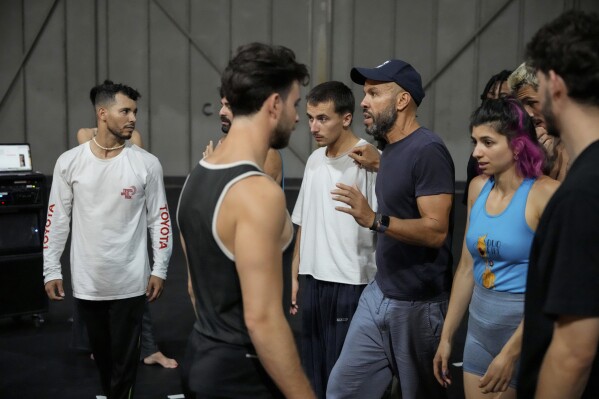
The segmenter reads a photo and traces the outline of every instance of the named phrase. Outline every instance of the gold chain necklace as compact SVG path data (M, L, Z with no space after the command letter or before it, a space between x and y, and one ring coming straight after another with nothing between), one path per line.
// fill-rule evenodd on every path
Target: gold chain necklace
M101 145L97 142L95 137L92 138L92 139L95 144L100 148L106 151L110 151L117 150L124 147L125 145L125 143L122 144L114 147L105 147Z

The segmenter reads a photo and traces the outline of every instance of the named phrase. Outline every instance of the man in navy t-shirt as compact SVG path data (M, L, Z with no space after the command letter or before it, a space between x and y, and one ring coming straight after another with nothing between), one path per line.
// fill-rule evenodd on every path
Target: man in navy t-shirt
M439 136L419 124L416 118L417 109L424 96L420 74L409 64L400 60L390 60L375 68L352 68L351 79L364 87L365 96L362 103L367 133L373 136L384 148L379 162L374 151L357 147L352 156L361 166L379 168L376 183L378 213L373 212L363 195L356 188L338 183L332 197L341 202L337 210L352 215L358 224L379 232L376 253L377 273L375 280L364 291L348 332L342 352L329 379L327 398L349 397L362 398L380 398L394 374L399 378L403 398L445 398L444 389L434 381L432 362L441 332L451 284L451 241L452 221L451 214L454 190L454 167L450 154Z

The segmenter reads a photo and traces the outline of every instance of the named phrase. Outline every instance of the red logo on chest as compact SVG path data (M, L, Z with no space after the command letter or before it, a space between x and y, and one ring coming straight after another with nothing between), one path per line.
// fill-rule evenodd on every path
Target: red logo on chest
M136 192L137 191L135 186L132 186L128 188L124 188L121 193L121 196L124 196L125 199L131 199L132 197Z

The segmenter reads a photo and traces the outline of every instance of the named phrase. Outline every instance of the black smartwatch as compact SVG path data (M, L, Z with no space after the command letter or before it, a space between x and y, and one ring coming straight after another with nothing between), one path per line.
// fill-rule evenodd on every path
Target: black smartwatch
M376 231L380 233L385 233L389 226L390 221L390 217L379 213L377 214L378 218L378 222L377 226Z
M382 233L384 233L387 229L389 225L390 220L389 216L381 214L382 213L376 213L375 218L371 227L370 226L370 230L376 231Z

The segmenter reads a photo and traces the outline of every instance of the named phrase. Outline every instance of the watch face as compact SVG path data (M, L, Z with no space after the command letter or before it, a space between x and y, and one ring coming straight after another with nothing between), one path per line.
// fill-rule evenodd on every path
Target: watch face
M386 227L388 227L390 222L390 217L386 215L383 215L382 214L380 223Z
M389 216L383 215L381 214L378 220L377 232L384 233L387 229L389 225L390 220Z

